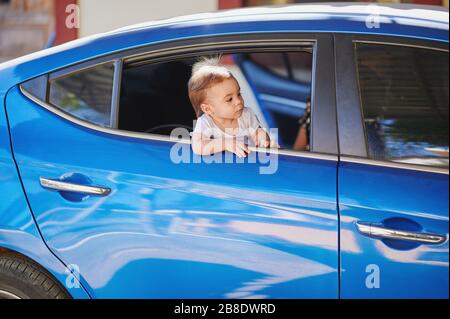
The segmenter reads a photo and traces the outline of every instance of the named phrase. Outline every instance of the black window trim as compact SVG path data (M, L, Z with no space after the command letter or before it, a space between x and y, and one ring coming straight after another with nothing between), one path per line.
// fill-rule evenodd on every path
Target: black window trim
M197 38L153 44L144 47L123 51L75 64L50 73L48 83L55 79L67 76L73 73L94 67L101 64L114 62L116 67L134 61L151 58L151 63L155 63L165 59L179 59L184 54L191 55L213 51L224 52L224 47L228 48L234 52L247 48L248 50L277 48L284 47L299 48L309 45L313 46L312 95L312 104L315 109L312 113L311 152L302 152L290 150L277 150L277 154L284 155L337 161L338 151L335 99L334 89L335 85L334 78L329 76L330 72L334 73L333 41L331 33L289 33L243 34ZM148 140L167 142L180 142L190 144L190 140L173 140L169 136L136 132L117 129L118 113L120 94L120 80L122 67L119 72L115 70L114 75L112 105L112 116L115 127L104 127L76 117L47 103L48 99L47 91L47 101L41 101L33 96L20 85L20 89L25 96L52 112L69 121L90 129L110 134ZM318 53L322 64L317 65ZM261 151L255 148L254 151Z
M386 160L377 160L369 158L366 134L362 109L362 104L357 77L357 70L354 49L355 43L368 43L421 48L435 50L445 52L449 52L449 43L440 41L392 36L380 36L356 34L335 34L336 84L336 100L339 143L339 157L342 162L358 163L366 165L370 165L412 170L433 173L449 174L450 169L430 166L395 162Z

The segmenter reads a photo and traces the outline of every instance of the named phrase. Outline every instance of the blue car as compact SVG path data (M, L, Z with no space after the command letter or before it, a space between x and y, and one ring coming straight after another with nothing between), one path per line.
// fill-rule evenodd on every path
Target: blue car
M298 5L242 9L203 14L147 23L87 37L0 64L0 298L449 298L449 126L448 9L433 6L345 4L302 4ZM263 126L277 137L280 148L255 150L244 160L224 151L215 159L195 157L191 149L189 136L197 116L188 98L187 85L193 64L200 58L220 55L241 86L246 106L252 108ZM297 148L300 132L306 133L307 147ZM312 113L305 112L309 98Z

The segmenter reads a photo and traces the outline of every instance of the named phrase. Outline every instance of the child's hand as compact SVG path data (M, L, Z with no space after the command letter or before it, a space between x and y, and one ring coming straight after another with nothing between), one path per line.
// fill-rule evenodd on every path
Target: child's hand
M235 139L237 138L224 138L223 143L224 141L224 149L235 154L239 157L245 157L251 152L245 144Z
M269 137L268 135L263 129L259 128L258 128L255 133L254 138L255 145L258 147L262 147L266 148L272 145Z

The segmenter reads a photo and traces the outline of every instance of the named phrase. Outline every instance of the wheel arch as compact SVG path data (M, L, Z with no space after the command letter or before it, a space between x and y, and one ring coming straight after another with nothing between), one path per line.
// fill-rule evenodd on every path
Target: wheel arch
M11 254L16 255L32 263L37 266L46 273L53 279L60 284L60 285L73 299L87 299L91 298L84 288L78 280L77 276L72 276L70 280L79 284L69 289L65 283L70 273L68 268L57 258L53 255L42 242L42 246L38 244L30 245L30 240L28 240L28 247L23 247L26 245L15 245L5 242L0 239L0 256ZM0 228L0 234L3 232ZM31 246L33 250L30 250Z

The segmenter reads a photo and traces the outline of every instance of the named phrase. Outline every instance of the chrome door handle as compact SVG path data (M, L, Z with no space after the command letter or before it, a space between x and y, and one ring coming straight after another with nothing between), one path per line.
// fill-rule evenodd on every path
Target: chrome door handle
M81 193L100 196L105 196L112 192L110 188L101 187L97 186L91 186L83 185L56 180L47 178L40 177L40 184L45 188L58 191L63 191L70 192Z
M413 232L386 228L379 225L373 223L361 222L356 222L356 226L358 230L361 234L376 238L380 238L400 240L420 243L423 244L440 244L446 241L447 236L438 234L430 233Z

